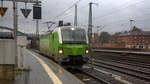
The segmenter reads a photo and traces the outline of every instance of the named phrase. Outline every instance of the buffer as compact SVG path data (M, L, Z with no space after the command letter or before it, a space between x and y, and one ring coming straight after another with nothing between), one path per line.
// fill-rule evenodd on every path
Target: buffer
M31 9L21 9L21 11L25 18L27 18L31 11Z
M8 7L0 7L0 15L3 17L8 9Z

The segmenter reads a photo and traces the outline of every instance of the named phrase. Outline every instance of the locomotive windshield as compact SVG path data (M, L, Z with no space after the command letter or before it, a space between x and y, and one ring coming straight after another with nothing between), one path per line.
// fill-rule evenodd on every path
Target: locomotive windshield
M86 43L86 35L84 30L62 30L62 39L63 43Z

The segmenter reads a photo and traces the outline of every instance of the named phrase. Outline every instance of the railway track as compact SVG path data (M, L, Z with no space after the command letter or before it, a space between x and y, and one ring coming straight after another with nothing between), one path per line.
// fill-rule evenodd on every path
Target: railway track
M145 56L146 58L141 58L143 57L138 58L137 56L140 56L138 55L134 55L128 54L124 56L120 56L116 53L111 53L113 54L102 52L103 53L98 52L94 55L96 55L96 57L100 57L113 59L118 60L118 59L121 60L130 62L134 63L133 62L135 63L142 64L149 66L150 66L150 57L149 56ZM142 56L144 57L144 55L141 55ZM116 55L117 54L117 56L113 56ZM131 56L130 57L130 55L131 55Z
M84 84L113 84L105 80L98 76L95 76L92 72L91 74L91 70L87 69L69 69L67 70L73 74L82 81L86 83Z
M101 61L102 60L95 61L94 59L94 65L100 67L115 71L125 74L135 77L139 79L146 80L144 81L149 81L150 79L150 73L145 71L138 70L124 66L117 65L113 63L109 62Z
M99 53L101 54L97 54L95 57L95 59L103 60L107 61L116 62L118 63L130 65L140 67L150 69L150 61L149 60L134 58L132 58L124 56L111 56L108 54L109 55L105 54Z
M83 68L78 70L81 72L87 75L92 78L93 78L99 81L101 83L94 83L97 84L133 84L133 83L127 80L126 80L120 76L115 74L113 74L110 72L105 71L97 68L96 67L91 70L91 69L90 65L87 65ZM86 84L88 84L87 82Z
M145 63L134 63L130 61L126 61L120 60L111 59L101 58L100 60L112 62L116 63L123 64L131 66L134 66L147 69L150 69L150 65Z
M96 76L93 74L80 69L79 71L92 78L100 82L100 84L112 84L108 82L100 77Z
M111 53L115 53L124 54L122 53L127 54L140 55L150 55L150 53L149 52L135 51L130 51L132 50L124 51L116 50L112 50L106 49L108 50L104 49L92 49L92 51L96 52L100 52Z

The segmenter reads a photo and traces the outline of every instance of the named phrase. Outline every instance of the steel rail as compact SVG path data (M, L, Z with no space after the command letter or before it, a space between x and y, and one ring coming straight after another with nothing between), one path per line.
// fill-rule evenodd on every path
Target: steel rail
M78 70L90 77L97 80L102 83L105 84L112 84L103 79L99 77L97 77L90 73L84 71L80 69Z
M121 73L123 73L140 79L139 79L146 80L146 81L149 81L150 80L150 77L147 77L147 75L146 74L144 75L142 74L143 73L138 71L137 72L135 70L131 70L131 69L125 69L126 68L118 67L118 66L110 65L110 64L103 63L101 62L101 63L99 62L99 63L94 63L95 66L102 67L110 70L116 71ZM139 72L139 73L138 72ZM135 74L136 73L136 74ZM146 76L145 76L146 75Z
M148 65L145 63L146 64L136 63L132 63L128 61L123 61L111 59L102 58L97 60L101 60L111 62L123 64L133 66L139 67L143 68L150 69L150 65ZM96 60L95 59L95 61L96 61Z

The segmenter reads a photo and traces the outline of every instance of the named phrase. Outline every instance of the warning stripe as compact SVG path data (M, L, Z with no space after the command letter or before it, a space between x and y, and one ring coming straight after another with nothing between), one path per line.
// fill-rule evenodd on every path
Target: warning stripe
M47 64L41 59L37 56L32 53L33 52L28 51L32 56L38 60L45 70L50 78L51 80L52 78L53 83L56 84L63 84L61 80L57 77Z

